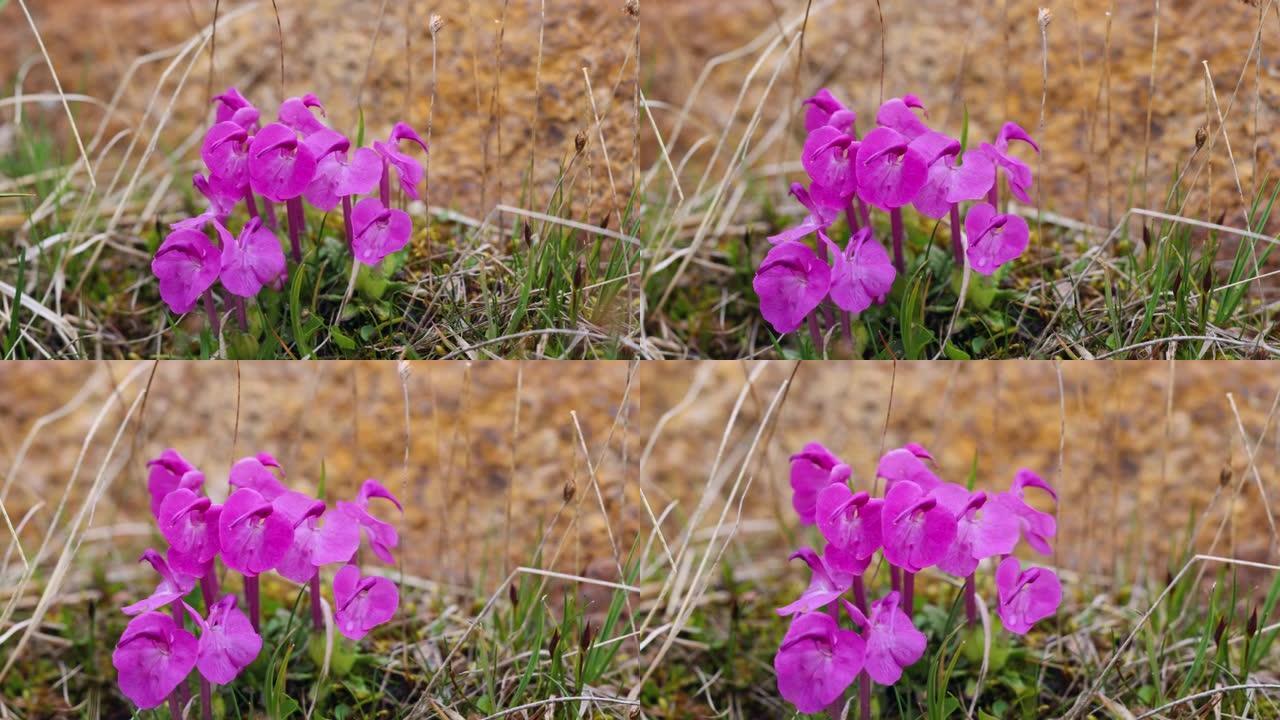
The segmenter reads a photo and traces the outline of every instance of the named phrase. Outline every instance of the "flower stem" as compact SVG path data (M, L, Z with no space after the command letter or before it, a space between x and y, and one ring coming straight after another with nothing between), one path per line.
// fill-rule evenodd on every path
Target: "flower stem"
M852 586L855 600L855 606L865 615L867 611L867 599L865 587L862 575L858 575L854 577Z
M278 222L275 210L274 205L271 201L263 198L263 213L265 217L265 223L267 227L273 231L278 230Z
M959 208L958 204L952 204L950 208L950 218L952 241L952 246L954 261L958 267L963 267L964 261L964 253L961 232L961 226Z
M181 720L182 715L181 710L181 701L179 697L179 689L175 687L175 690L169 695L168 702L170 713L172 720Z
M259 218L259 213L253 190L246 188L245 195L245 200L248 213L251 218Z
M823 343L823 337L816 313L810 313L807 318L808 327L811 338L815 348L816 355L821 358L824 352Z
M860 228L860 224L853 200L851 199L846 207L845 214L851 235L857 232Z
M842 692L827 708L828 713L833 720L839 720L844 704L844 697ZM839 623L840 607L839 600L831 602L828 608L831 616L838 626Z
M354 233L351 216L352 212L352 202L350 196L344 196L342 200L344 227L345 235L347 242L349 248L353 248L354 242Z
M859 713L860 720L871 720L871 684L869 675L864 671L859 674L858 681Z
M201 674L199 678L202 715L202 720L213 720L211 684Z
M220 334L220 322L211 288L205 290L203 297L203 302L210 326L211 331L215 337Z
M384 159L382 169L382 174L380 182L380 199L384 208L389 208L391 199L391 191L389 169L389 163Z
M871 227L870 214L867 206L861 197L857 197L857 203L863 227Z
M201 577L200 583L206 614L217 598L218 590L218 580L215 570L211 567L207 573Z
M286 208L288 223L288 230L294 261L299 264L302 260L301 241L305 219L300 199L294 198L286 202Z
M901 208L895 208L890 211L892 238L894 257L894 266L900 275L905 271L905 263L903 247L904 239L904 230Z
M234 304L238 325L242 332L247 332L249 328L248 324L245 299L240 297L235 297Z
M251 624L255 632L258 632L260 628L259 587L259 579L257 575L250 577L246 577L244 587L247 608Z
M900 592L901 588L899 569L896 566L890 565L891 589L895 592Z
M851 351L856 351L856 341L853 333L852 322L852 314L847 311L842 311L841 316L843 331L849 342Z
M903 579L903 593L905 609L908 617L912 617L914 613L914 582L915 574L910 572L905 572Z
M321 603L320 572L318 568L316 572L312 577L309 583L311 596L310 601L313 629L318 631L324 629L324 621Z
M968 624L973 627L978 621L975 575L971 573L965 579L964 588L966 613Z

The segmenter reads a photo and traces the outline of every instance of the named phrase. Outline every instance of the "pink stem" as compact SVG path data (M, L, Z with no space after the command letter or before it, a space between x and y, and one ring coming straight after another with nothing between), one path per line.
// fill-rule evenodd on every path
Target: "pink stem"
M202 714L202 720L213 720L211 684L201 674L199 677Z
M903 246L904 240L904 230L901 208L895 208L890 211L892 239L894 258L894 266L900 275L905 271L905 263Z
M853 590L855 601L855 606L865 615L867 612L867 597L863 577L859 575L854 577L853 584Z
M263 201L263 206L265 218L265 223L269 229L274 231L278 229L278 223L274 205L271 201L264 198Z
M352 202L350 196L344 196L342 200L344 228L346 238L349 248L353 248L354 244L354 233L351 216L352 212Z
M205 575L201 577L200 584L206 612L210 609L217 598L218 590L218 581L216 572L212 567Z
M203 302L210 326L212 332L215 337L220 333L220 321L215 304L211 288L205 291L203 295Z
M172 720L181 720L181 701L179 697L179 689L177 688L168 696L168 703Z
M380 182L380 198L384 208L389 208L391 199L391 191L389 171L389 163L384 159L383 164L382 174Z
M860 225L853 199L851 199L847 205L845 213L851 235L860 229Z
M859 716L861 720L871 720L871 684L869 675L864 671L859 674L858 680Z
M312 577L310 581L310 592L311 596L310 600L313 628L318 631L324 629L324 622L323 613L321 605L321 597L320 576L318 568L316 572Z
M234 303L238 324L242 332L248 331L248 324L244 297L234 297Z
M816 354L820 357L823 355L823 338L818 319L815 313L810 313L807 319L809 332L814 345Z
M259 587L259 579L257 575L250 577L246 577L244 587L247 608L251 624L255 632L259 632L260 626Z
M890 565L891 589L896 592L900 591L900 576L898 568L896 566Z
M246 205L250 218L259 218L259 213L254 194L251 189L246 189L245 196Z
M910 572L905 572L903 579L903 593L905 610L909 618L914 615L914 582L915 574Z
M296 263L300 263L302 259L301 244L301 237L305 220L305 216L302 210L301 202L297 197L286 202L286 208L288 223L288 230L293 256Z
M950 217L953 255L955 262L958 267L963 267L964 261L964 252L962 243L960 215L958 204L952 204L950 208Z

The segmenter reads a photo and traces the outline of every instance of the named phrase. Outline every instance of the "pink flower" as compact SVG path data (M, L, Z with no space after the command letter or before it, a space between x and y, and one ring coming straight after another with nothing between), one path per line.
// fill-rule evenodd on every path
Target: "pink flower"
M225 595L208 609L208 618L203 618L189 605L186 609L200 629L196 665L202 675L211 682L218 684L228 684L257 657L262 645L262 639L254 630L247 616L237 607L235 595Z
M878 127L866 136L857 150L856 165L857 186L859 195L868 203L885 210L896 209L911 203L928 178L928 163L918 150L910 146L910 138L888 127Z
M369 512L370 500L376 498L385 499L392 503L399 511L403 511L398 499L388 490L375 480L367 479L362 485L354 503L339 501L336 508L356 523L356 528L362 528L367 532L371 546L376 556L386 563L393 565L395 561L391 551L398 545L398 533L395 526L376 518ZM333 557L323 553L321 557Z
M197 495L189 489L179 488L166 496L157 515L160 532L170 544L169 556L178 570L194 576L203 575L205 568L219 551L217 520L222 506L213 504L209 498Z
M390 167L395 169L402 189L406 196L415 199L419 198L417 187L423 180L425 174L421 163L415 158L400 151L399 144L403 141L408 141L419 146L425 153L429 152L427 145L409 125L400 121L393 128L386 142L374 141L373 149L380 155Z
M187 676L197 662L197 639L178 625L169 615L149 611L132 620L126 628L112 654L112 664L117 669L119 688L138 708L147 709L160 706Z
M121 611L127 615L137 615L157 610L166 606L183 597L194 588L197 578L181 573L176 573L158 552L149 548L143 554L140 559L149 563L162 579L150 596L136 603L126 606Z
M847 108L826 88L822 88L812 97L805 100L802 104L807 106L805 113L805 130L811 132L821 127L830 125L843 132L851 132L856 120L856 114Z
M939 506L936 498L927 496L919 486L911 482L897 482L887 491L881 513L885 559L908 572L915 573L935 564L944 557L957 532L956 518L944 507Z
M874 303L883 301L890 291L897 273L884 247L874 239L870 227L865 227L853 234L843 251L820 230L819 237L827 246L833 260L829 293L837 306L850 313L861 313Z
M292 541L293 527L282 514L275 511L272 504L257 491L243 487L230 494L218 519L219 539L223 562L230 568L250 577L255 577L276 567L287 551Z
M952 153L949 149L930 164L926 181L914 200L914 207L923 214L939 220L949 212L952 205L963 201L976 200L986 197L995 180L994 164L987 153L975 150L965 152L960 164L956 163L959 146L957 142Z
M830 126L824 126L811 131L802 150L802 164L816 186L820 186L836 197L851 198L857 186L855 158L859 145L852 136Z
M1033 182L1033 174L1031 168L1020 160L1009 154L1009 142L1015 139L1030 146L1038 154L1040 148L1024 129L1012 122L1006 122L999 131L994 145L984 143L981 147L982 151L987 154L999 169L1004 170L1008 179L1011 193L1023 203L1030 203L1031 199L1028 192Z
M849 554L856 560L869 560L882 545L881 513L883 501L864 492L853 493L845 483L829 484L818 496L816 514L818 527L824 537L831 545Z
M1010 490L996 495L992 502L1017 518L1018 526L1029 544L1040 553L1046 555L1052 554L1051 540L1056 535L1056 521L1053 515L1035 509L1026 502L1025 489L1031 487L1037 488L1048 494L1053 501L1057 503L1057 495L1053 488L1035 473L1025 468L1017 471Z
M957 530L955 538L944 557L937 564L942 571L962 577L972 574L982 559L1013 552L1019 537L1017 517L1003 508L988 502L988 497L985 492L979 491L971 494L962 486L958 486L965 499L958 509L949 507L956 516Z
M204 292L210 288L217 279L221 261L220 251L203 233L194 229L179 229L167 236L157 251L151 263L152 272L158 279L161 298L176 315L190 312Z
M927 125L915 115L914 109L926 112L925 107L918 97L910 93L900 98L892 98L884 102L877 112L876 121L878 125L889 128L912 141L930 131Z
M174 449L170 448L163 451L160 456L148 461L148 487L151 497L151 510L153 515L158 515L162 502L168 494L180 488L198 490L204 482L204 476Z
M793 492L792 504L802 523L812 525L816 520L815 516L817 501L820 493L833 483L843 483L850 477L851 469L820 443L809 443L798 453L790 457L790 482Z
M753 287L760 299L760 311L777 333L784 334L796 330L825 297L830 287L831 275L829 266L817 257L809 247L800 242L784 242L773 247L760 265L753 280Z
M842 594L850 589L853 579L853 574L835 569L823 556L819 556L812 548L802 547L791 555L789 559L801 558L812 570L811 583L798 599L789 604L777 609L778 614L784 616L819 610L838 599Z
M271 502L288 491L267 467L279 467L278 463L269 454L261 453L259 455L242 458L232 465L229 476L229 485L238 488L246 488L254 490L267 500Z
M914 627L910 618L899 606L899 593L893 591L872 605L869 618L863 623L866 650L864 667L870 678L880 685L894 685L901 677L902 669L915 663L921 658L926 647L926 636Z
M242 193L249 184L249 157L250 135L248 129L235 122L227 121L214 124L206 134L200 150L201 158L211 173L228 192Z
M402 249L408 242L412 233L412 222L408 214L400 210L385 207L379 199L370 197L362 200L356 204L352 213L352 223L354 236L352 250L356 260L370 266L375 266L387 256Z
M239 297L255 297L264 285L272 283L286 274L286 260L279 241L273 232L263 226L261 220L255 217L247 222L238 236L233 238L229 232L220 225L215 225L222 240L222 249L219 278L227 291Z
M809 190L799 183L793 183L789 192L810 212L801 223L767 238L771 245L800 240L813 233L827 228L837 220L846 200L835 195L823 187L816 184Z
M883 456L877 467L876 476L887 480L886 489L891 489L894 484L904 481L914 483L927 492L931 491L942 484L942 480L928 468L924 460L932 462L933 458L922 446L913 443L909 443L903 447L893 450Z
M316 170L316 159L292 129L280 123L272 123L262 128L252 139L248 153L248 178L253 191L274 202L283 202L299 197L309 185Z
M1010 214L999 214L989 203L981 203L970 208L965 218L965 231L968 238L968 248L967 253L972 269L982 275L991 275L1003 264L1020 256L1029 243L1029 229L1025 220L1019 216Z
M328 129L311 112L311 108L318 109L323 116L325 111L317 97L312 92L300 97L293 97L286 100L281 104L278 115L279 123L301 135L305 138Z
M374 576L363 577L355 565L345 565L335 576L333 584L335 607L335 618L339 631L348 639L359 640L375 627L394 617L398 604L398 589L389 579Z
M343 135L330 129L325 128L305 138L304 142L318 160L315 174L304 193L307 200L316 207L327 212L336 208L342 198L370 193L378 185L382 168L382 161L376 152L368 148L357 148L353 157L349 157L350 141Z
M252 131L256 126L260 116L259 112L235 87L231 87L222 94L214 97L213 100L216 104L215 119L217 123L230 122L237 124L248 131Z
M1001 562L996 571L996 579L998 594L998 604L997 611L1005 628L1018 635L1027 633L1034 623L1056 613L1062 598L1061 582L1056 574L1047 569L1035 567L1020 572L1020 564L1017 558L1010 556Z
M293 525L293 538L288 550L275 569L280 575L299 583L307 583L316 573L318 567L328 563L349 561L357 550L360 538L360 525L341 516L328 514L325 503L302 493L290 491L273 500L273 505Z
M774 664L780 694L802 713L817 713L838 699L863 669L865 646L863 638L853 631L840 628L836 620L826 613L804 613L793 620L774 658Z

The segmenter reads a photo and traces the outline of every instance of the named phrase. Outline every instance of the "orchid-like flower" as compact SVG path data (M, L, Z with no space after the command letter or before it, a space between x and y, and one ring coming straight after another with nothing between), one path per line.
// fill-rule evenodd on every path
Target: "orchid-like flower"
M832 567L828 560L809 547L802 547L790 556L788 560L801 559L812 569L810 585L795 601L777 609L779 615L784 616L820 610L836 600L852 587L854 573L842 571Z
M237 122L228 121L215 124L208 131L202 143L200 152L202 160L213 176L217 178L223 187L242 193L249 185L250 145L251 137L248 130Z
M774 246L760 265L753 280L753 287L760 299L761 313L777 333L784 334L796 330L827 295L831 280L831 269L806 245L799 242L785 242Z
M890 489L899 482L908 482L916 484L926 492L930 492L942 484L942 480L930 470L925 461L933 462L933 458L926 449L916 443L909 443L903 447L893 450L883 456L877 467L876 476L886 480L886 490Z
M170 544L169 558L177 570L192 576L202 576L209 564L219 551L218 522L221 506L214 504L208 497L200 496L186 488L180 488L167 495L161 504L157 519L161 533Z
M247 298L256 296L263 286L274 283L287 273L285 256L278 239L272 231L263 226L259 218L254 217L247 222L238 236L234 237L221 224L214 224L222 241L222 251L219 277L223 286L234 295Z
M252 139L248 153L248 174L250 185L253 191L274 202L285 202L299 197L309 185L316 170L316 159L306 145L300 141L294 130L281 123L272 123L262 128Z
M868 203L885 210L897 209L911 203L928 178L928 163L918 150L910 145L910 138L888 127L878 127L866 136L857 150L856 163L856 179L859 195Z
M996 580L998 595L997 611L1005 628L1016 634L1022 635L1029 631L1034 623L1056 613L1062 598L1061 583L1056 574L1046 568L1032 567L1023 571L1017 558L1010 556L1001 562L996 571Z
M389 579L375 576L362 577L356 565L345 565L335 576L333 584L335 607L335 618L338 629L348 639L359 640L375 627L390 620L394 616L398 606L398 589Z
M818 496L816 510L817 525L822 535L828 542L828 560L832 559L830 548L834 547L858 561L868 561L882 545L882 529L881 514L883 500L871 497L867 492L854 492L843 482L829 484ZM846 570L853 572L847 565Z
M1028 192L1033 182L1033 174L1031 168L1019 159L1009 154L1009 142L1016 140L1029 145L1036 153L1040 152L1039 146L1022 127L1012 122L1006 122L999 132L994 144L983 144L982 149L990 158L998 168L1004 171L1008 179L1010 190L1017 199L1024 203L1030 203L1031 199Z
M288 491L268 468L273 467L279 469L279 464L273 457L265 453L260 454L243 458L234 463L229 474L229 483L232 487L241 488L247 488L253 490L270 502L274 500Z
M256 127L260 117L260 112L235 87L231 87L224 93L213 98L216 104L215 119L217 123L230 122L235 123L247 131L251 131Z
M158 707L187 677L197 662L198 645L195 637L177 624L171 616L157 612L146 612L133 619L126 628L112 654L112 663L117 671L120 689L134 704L143 709Z
M152 259L151 270L158 280L161 298L174 314L184 314L191 311L204 293L209 290L217 279L221 262L220 252L202 231L191 229L179 229L167 236Z
M957 532L956 518L933 497L927 495L921 487L912 482L897 482L886 493L881 513L884 554L886 560L909 573L916 573L939 562L945 555Z
M937 564L942 571L961 577L974 573L980 561L985 558L1012 553L1019 537L1018 521L1016 517L1002 508L989 503L987 494L981 491L970 493L962 486L958 486L965 499L958 509L953 505L944 502L957 518L957 529L955 538L944 557Z
M920 110L923 114L927 112L921 100L913 94L907 94L900 98L892 98L884 102L877 112L876 121L879 126L891 129L910 140L914 140L922 135L930 132L929 127L915 114L914 110Z
M397 209L386 207L379 199L370 197L362 200L356 204L351 217L353 228L352 250L356 260L370 266L375 266L387 256L402 249L408 242L412 233L412 221L406 212Z
M860 144L851 136L829 125L812 130L806 141L802 153L802 164L814 183L833 196L846 199L851 198L857 186L855 159Z
M204 476L175 449L168 448L157 457L147 462L148 472L148 489L151 496L151 510L153 515L158 515L163 501L168 494L180 488L196 490L203 486Z
M271 570L282 560L292 541L293 527L282 513L276 512L271 502L253 489L241 486L228 497L218 518L219 539L223 562L230 568L250 578Z
M828 228L837 220L846 200L835 195L822 186L815 184L809 190L799 183L793 183L790 189L791 194L810 212L799 224L767 238L771 245L800 240L809 235Z
M262 646L262 638L253 628L248 617L238 608L235 595L225 595L208 609L208 617L203 617L188 605L186 609L200 630L196 665L203 677L216 684L228 684L256 658Z
M795 616L773 660L780 694L804 713L817 713L838 699L863 669L865 650L865 640L852 630L842 629L834 618L827 614L814 612Z
M863 628L866 648L864 667L871 679L882 685L893 685L901 678L902 670L918 661L923 655L927 641L925 635L915 628L909 616L899 607L900 599L899 593L894 591L872 604L869 616L861 624ZM857 619L862 615L846 603L851 615Z
M183 597L194 588L197 578L175 571L156 550L148 548L139 560L148 562L162 579L151 595L140 601L121 608L126 615L136 615L154 611L167 606Z
M887 252L881 244L875 240L869 227L864 227L853 234L843 251L819 229L818 235L827 247L833 260L831 269L830 296L837 306L850 313L860 313L875 303L882 302L890 291L897 274Z
M340 133L327 128L322 128L305 138L304 143L318 160L314 176L304 192L305 198L314 206L327 212L334 210L343 198L371 193L377 186L382 172L382 160L376 152L368 148L359 148L349 157L350 141Z
M963 201L977 200L986 197L995 180L995 170L993 162L987 153L976 150L966 151L961 159L959 142L945 147L930 164L926 182L917 194L913 204L918 211L931 218L939 219L947 215L953 205Z
M324 116L325 110L315 94L309 93L300 97L293 97L286 100L281 104L278 116L279 123L294 131L305 138L317 133L327 130L326 126L315 117L311 110L316 109Z
M229 216L244 197L243 190L232 185L219 176L211 173L207 178L199 173L195 173L192 180L193 186L209 203L209 207L205 214L198 219L194 218L173 224L174 229L180 229L184 227L192 227L198 229L207 223L204 216L222 222Z
M793 492L792 504L802 523L811 525L816 522L816 509L819 495L830 485L846 483L852 471L833 453L820 443L812 442L805 445L802 451L791 456L790 461L790 482Z
M1020 256L1029 243L1029 229L1025 220L1018 215L998 213L994 207L986 203L981 203L970 208L965 218L965 231L969 239L967 254L973 270L983 275L991 275L1003 264Z
M363 528L368 535L371 548L380 560L393 565L395 561L391 551L398 545L398 532L394 526L375 517L369 512L370 500L380 498L391 502L399 512L403 512L402 506L394 495L377 481L373 479L367 479L362 484L354 503L341 501L337 503L337 509L357 523L357 528Z
M1009 491L995 496L992 501L1017 518L1018 525L1029 545L1042 554L1047 555L1052 554L1051 540L1056 535L1056 521L1053 515L1036 509L1026 503L1025 488L1036 488L1046 493L1056 504L1057 500L1056 491L1037 474L1025 468L1017 471Z
M811 132L823 126L832 126L841 131L851 133L856 120L856 113L845 107L827 88L822 88L814 96L803 101L802 105L806 106L805 117L805 130Z
M279 574L297 583L307 583L317 572L320 566L331 563L349 561L354 555L360 542L360 525L343 517L328 514L326 504L302 493L289 491L275 499L272 503L293 526L293 539L288 549L276 568Z
M425 154L429 151L428 146L410 126L400 121L393 128L386 142L375 141L372 146L389 167L395 169L401 187L406 196L417 200L419 196L417 187L422 181L425 174L422 164L415 158L399 150L399 146L402 141L408 141L419 146ZM383 203L388 205L388 200L384 191Z

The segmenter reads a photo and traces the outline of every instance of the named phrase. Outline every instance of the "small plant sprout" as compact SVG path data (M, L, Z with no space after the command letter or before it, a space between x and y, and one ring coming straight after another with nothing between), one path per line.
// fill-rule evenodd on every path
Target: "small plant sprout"
M318 499L286 487L279 462L266 452L236 460L227 478L232 490L224 503L215 503L205 492L204 475L175 450L169 449L148 463L148 486L159 531L170 546L166 554L149 548L140 559L151 565L161 580L151 595L122 608L132 618L112 655L122 693L141 709L154 708L168 700L172 718L180 718L182 702L189 697L188 678L197 669L203 719L212 719L212 685L229 685L257 658L264 644L260 632L259 576L272 571L309 589L314 638L325 637L320 576L324 565L341 564L333 580L335 626L353 642L395 616L400 592L394 582L378 576L363 576L355 563L364 527L375 555L392 564L399 537L396 528L369 513L370 500L381 497L400 509L399 500L376 480L365 480L352 502L339 501L335 509ZM245 611L234 594L223 594L219 588L218 560L228 571L241 575ZM198 583L203 611L187 602ZM237 116L245 120L253 115L241 107ZM233 95L222 107L236 104Z
M223 300L233 307L242 330L248 329L245 300L256 298L263 289L282 290L289 270L276 219L275 205L283 205L292 262L303 262L307 204L324 213L342 208L344 236L355 261L372 266L406 246L414 230L410 215L393 206L390 177L393 169L404 196L416 200L425 175L421 161L399 148L405 142L427 152L427 145L405 122L396 123L387 141L353 149L349 138L323 123L324 107L312 93L282 102L275 122L262 123L262 114L235 87L214 98L214 120L200 145L200 155L208 174L195 173L192 184L209 204L204 213L176 222L151 261L162 299L174 314L186 314L202 301L213 333L220 331L215 291L220 284ZM237 231L233 232L232 221L242 203L246 214Z
M962 578L967 621L971 627L979 620L976 574L989 557L995 566L996 610L1005 627L1015 634L1026 634L1034 624L1055 614L1063 596L1060 581L1052 569L1022 566L1013 554L1022 535L1037 551L1049 553L1056 528L1052 516L1027 504L1026 489L1035 488L1056 502L1055 490L1031 470L1019 470L1009 490L993 494L943 480L930 466L934 459L924 447L912 443L885 453L877 463L876 478L886 480L883 497L875 484L858 488L849 466L823 445L812 442L791 458L792 503L802 524L814 524L827 544L821 554L805 546L790 557L803 560L811 569L810 583L797 599L776 611L792 620L774 660L780 694L804 714L827 710L836 718L844 707L844 693L856 681L860 718L870 718L872 683L887 687L898 683L905 669L923 658L929 640L914 624L914 576L931 568ZM891 589L869 605L867 571L880 560L889 566ZM842 608L851 624L842 624Z
M1037 144L1018 124L1006 122L993 142L967 148L957 139L929 127L922 100L911 94L885 101L875 114L875 125L861 137L856 126L857 115L825 88L803 102L806 133L800 159L810 184L792 184L791 193L808 213L800 222L768 238L773 246L758 267L753 284L760 301L761 314L778 334L787 334L807 324L816 349L822 353L823 319L830 323L840 312L845 332L852 339L851 317L886 301L897 278L908 272L904 207L913 206L922 216L938 220L949 217L954 265L970 264L977 273L989 275L1024 252L1030 239L1026 223L1019 216L999 211L999 180L1005 178L1015 199L1028 203L1033 177L1030 167L1012 153L1011 142L1018 141L1039 152ZM891 260L871 215L872 208L888 214ZM847 222L842 229L837 223L842 211ZM961 205L978 201L965 213Z

